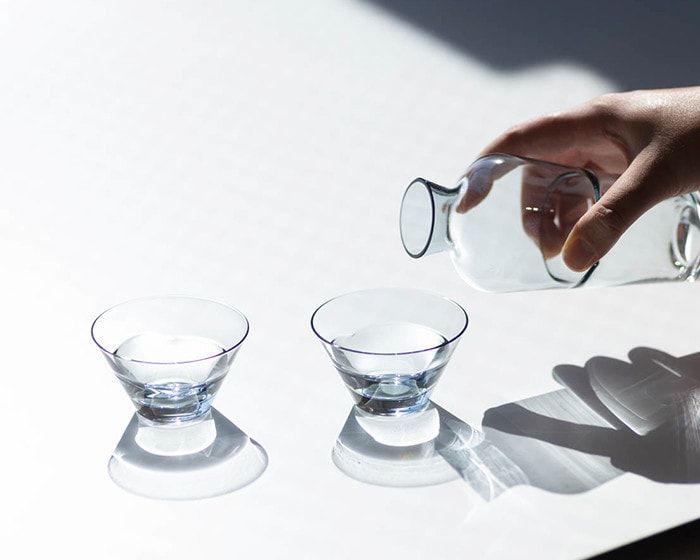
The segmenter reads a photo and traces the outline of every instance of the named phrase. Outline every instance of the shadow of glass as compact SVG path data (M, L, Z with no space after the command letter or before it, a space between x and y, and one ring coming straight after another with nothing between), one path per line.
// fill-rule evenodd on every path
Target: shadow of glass
M678 358L650 348L635 348L629 353L630 363L606 357L594 357L583 367L564 365L555 367L554 376L566 389L497 407L486 412L483 421L485 436L525 472L530 484L553 492L571 493L589 490L625 472L631 472L659 482L700 483L700 401L697 396L700 383L700 353Z
M369 484L397 487L415 487L435 485L462 479L485 500L491 500L508 487L527 482L521 470L489 442L485 441L481 433L444 409L431 402L423 413L400 417L383 417L369 415L355 408L351 410L333 449L332 458L337 467L349 477Z
M697 80L696 53L700 47L700 37L695 30L700 18L700 3L672 0L662 3L646 3L633 0L618 0L601 5L594 2L552 2L547 0L479 2L461 2L457 0L363 0L370 2L441 39L455 48L499 70L516 71L544 63L573 62L596 70L623 89L693 85Z
M109 474L116 484L133 493L150 498L178 500L200 499L229 493L251 483L261 476L269 462L265 450L213 407L202 421L190 426L157 426L142 420L136 413L132 418L108 463Z

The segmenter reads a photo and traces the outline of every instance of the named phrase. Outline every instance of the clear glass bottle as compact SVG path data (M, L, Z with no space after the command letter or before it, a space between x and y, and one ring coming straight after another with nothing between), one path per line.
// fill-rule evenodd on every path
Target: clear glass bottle
M504 154L489 154L474 162L456 187L446 188L422 179L412 181L405 192L400 211L400 231L404 248L411 257L418 258L440 251L448 251L455 267L464 280L475 288L493 292L505 292L556 288L595 287L657 281L694 281L700 274L700 197L694 193L666 200L645 213L622 237L607 255L587 271L577 272L568 268L562 258L561 249L574 224L600 197L606 186L590 171Z

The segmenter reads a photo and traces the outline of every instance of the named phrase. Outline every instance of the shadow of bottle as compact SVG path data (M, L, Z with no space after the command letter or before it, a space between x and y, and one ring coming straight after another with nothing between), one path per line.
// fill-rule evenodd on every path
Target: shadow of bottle
M266 468L268 460L265 450L213 407L200 422L183 426L157 426L134 414L108 463L108 472L115 483L128 491L148 498L178 500L187 500L211 497L228 493L248 485L260 477Z

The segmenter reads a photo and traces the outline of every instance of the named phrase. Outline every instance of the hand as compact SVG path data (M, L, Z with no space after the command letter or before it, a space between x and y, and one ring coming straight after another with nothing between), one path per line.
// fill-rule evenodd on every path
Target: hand
M696 190L700 185L700 87L639 91L598 97L575 109L540 118L512 128L484 149L483 153L502 152L591 170L600 177L604 192L601 199L583 212L581 205L582 199L575 203L580 211L573 223L563 223L555 230L543 232L549 240L539 240L545 255L559 252L563 240L563 258L568 267L577 271L586 270L606 254L623 234L644 212L665 199ZM488 194L490 185L475 189L475 193L461 201L457 211L465 212L476 205ZM523 187L523 204L527 199L530 191L526 175ZM528 229L525 213L523 225Z

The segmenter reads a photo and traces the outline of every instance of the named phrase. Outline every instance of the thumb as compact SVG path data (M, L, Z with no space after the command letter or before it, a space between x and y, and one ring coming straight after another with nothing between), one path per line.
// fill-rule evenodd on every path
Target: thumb
M674 185L669 184L669 174L663 171L664 167L648 149L639 154L626 170L596 204L591 207L578 221L567 238L563 248L563 257L566 265L574 271L584 271L593 265L609 251L629 227L645 212L659 202L673 195L677 190Z

